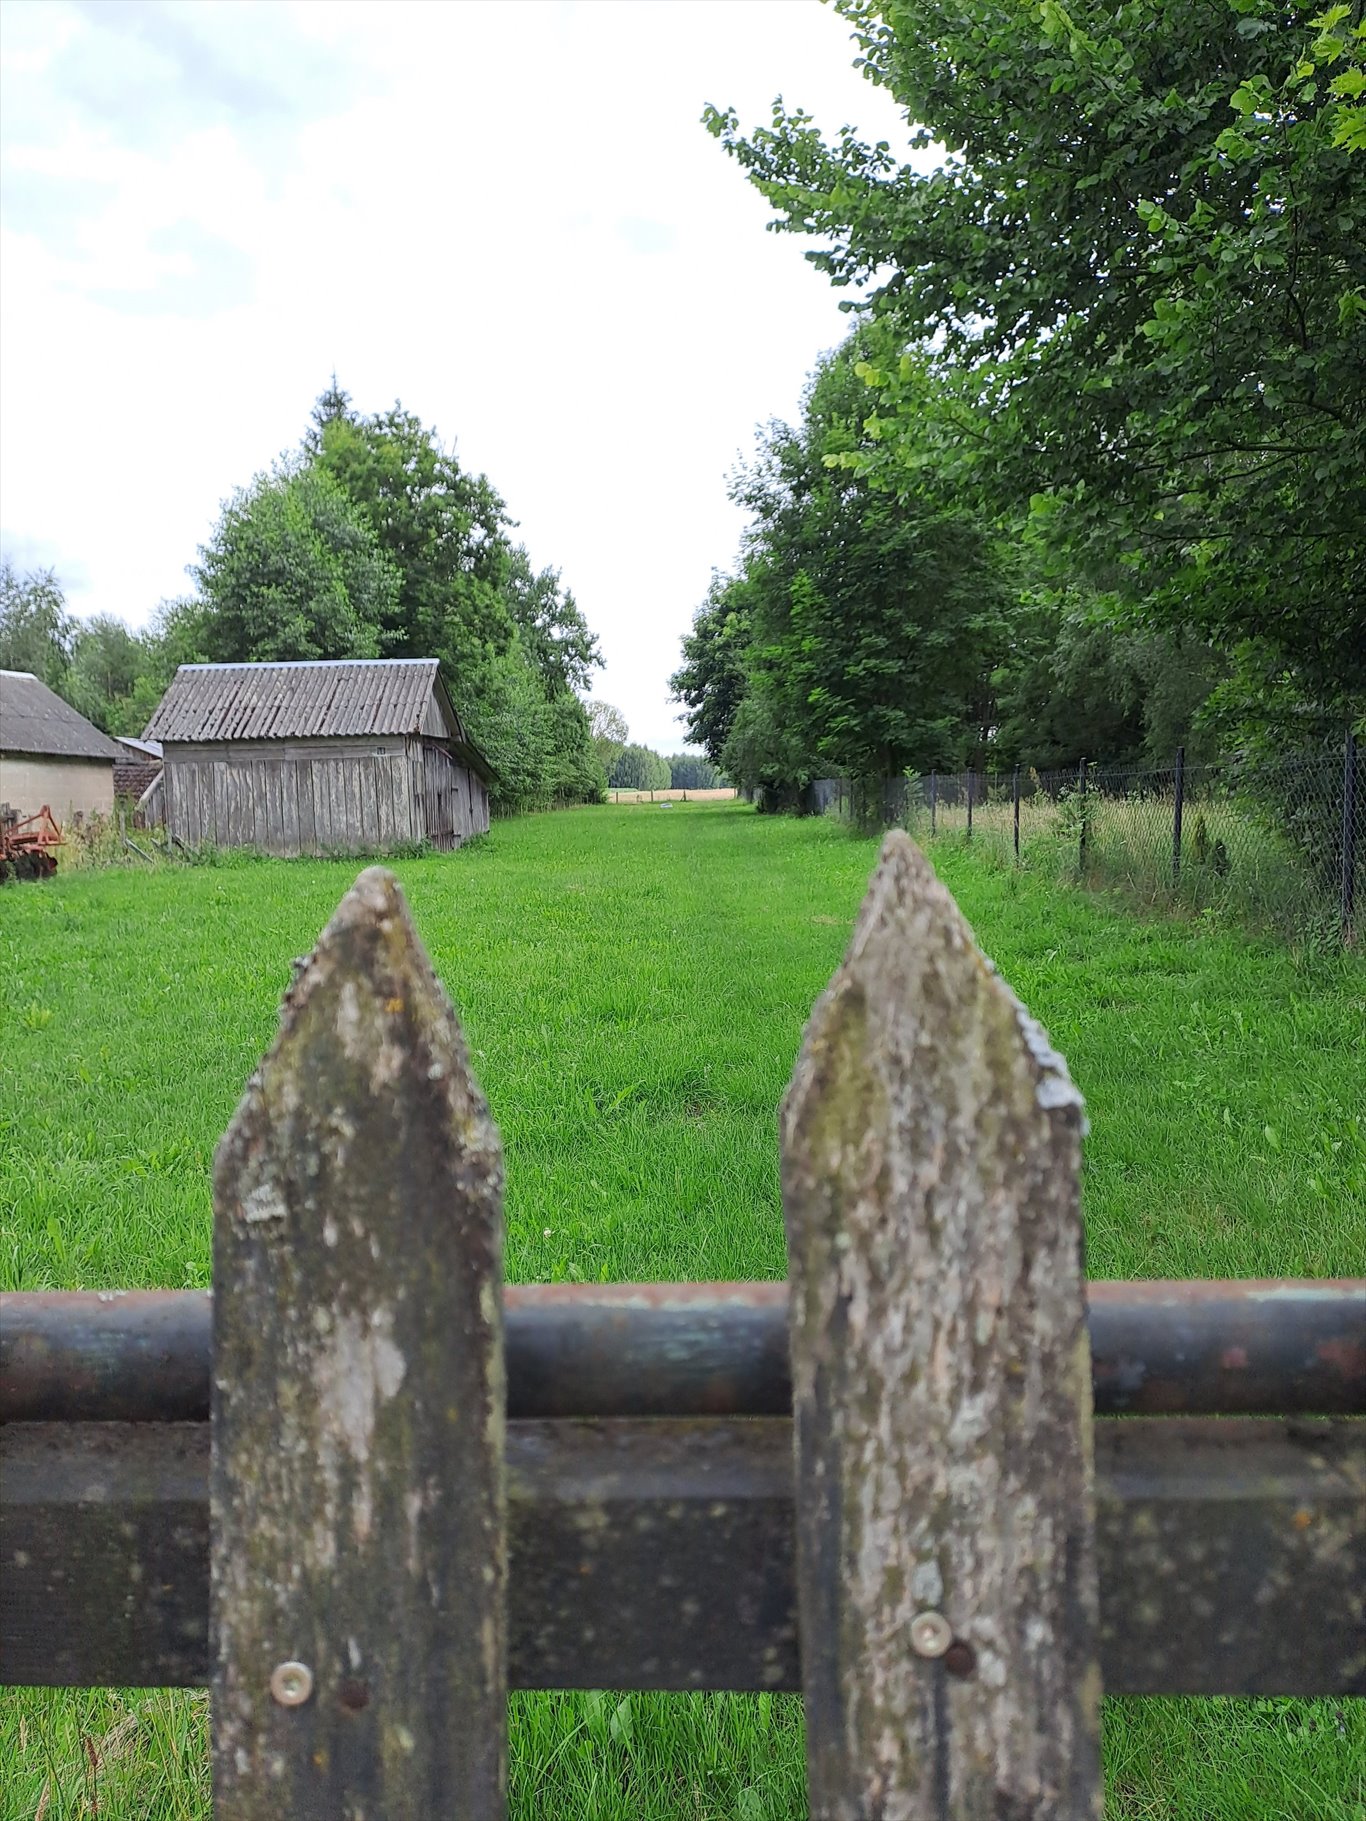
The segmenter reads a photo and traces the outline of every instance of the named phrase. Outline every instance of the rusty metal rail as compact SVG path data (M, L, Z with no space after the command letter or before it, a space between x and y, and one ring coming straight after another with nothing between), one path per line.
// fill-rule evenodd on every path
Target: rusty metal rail
M509 1286L507 1292L508 1415L513 1418L786 1415L791 1407L785 1282L718 1284ZM1088 1287L1095 1407L1098 1415L1366 1415L1366 1279L1330 1281L1094 1282ZM0 1294L0 1422L207 1421L209 1406L211 1300L208 1291L22 1293Z

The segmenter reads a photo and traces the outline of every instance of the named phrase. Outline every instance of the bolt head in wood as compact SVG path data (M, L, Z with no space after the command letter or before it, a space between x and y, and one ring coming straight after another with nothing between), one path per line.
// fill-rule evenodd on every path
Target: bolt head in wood
M912 1647L918 1655L929 1658L938 1658L943 1656L949 1648L953 1637L952 1629L946 1619L939 1612L925 1611L916 1615L910 1624L910 1639Z
M302 1662L291 1660L278 1664L270 1677L270 1687L273 1698L278 1704L288 1707L296 1707L305 1704L312 1694L314 1681L311 1669Z

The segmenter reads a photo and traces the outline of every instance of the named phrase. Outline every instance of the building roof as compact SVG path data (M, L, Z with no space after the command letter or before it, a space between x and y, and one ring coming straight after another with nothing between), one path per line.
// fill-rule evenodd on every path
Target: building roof
M20 755L112 761L122 757L119 746L31 673L0 670L0 750Z
M129 736L115 736L117 743L130 751L124 756L138 755L149 760L161 761L163 755L161 741L140 739Z
M182 665L144 731L145 740L169 743L417 735L430 728L429 710L435 695L444 737L466 763L488 778L487 762L469 742L441 679L438 659L401 659Z
M181 666L143 734L148 740L208 742L226 740L414 734L420 732L440 669L436 659L401 659L242 664L201 664Z

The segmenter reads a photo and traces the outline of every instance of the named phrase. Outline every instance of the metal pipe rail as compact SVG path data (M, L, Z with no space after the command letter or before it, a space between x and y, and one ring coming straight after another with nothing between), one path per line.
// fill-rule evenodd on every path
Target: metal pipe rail
M511 1419L788 1415L791 1409L786 1282L506 1287L508 1414ZM1088 1292L1095 1408L1097 1415L1366 1415L1366 1279L1330 1280L1092 1282ZM196 1290L0 1294L0 1422L197 1422L209 1418L212 1294Z

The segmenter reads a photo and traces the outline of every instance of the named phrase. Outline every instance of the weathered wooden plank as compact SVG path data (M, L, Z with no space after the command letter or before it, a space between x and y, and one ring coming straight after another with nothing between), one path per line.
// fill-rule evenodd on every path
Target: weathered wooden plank
M394 805L396 841L401 844L413 839L413 809L411 795L411 775L405 748L404 753L392 755L388 761Z
M257 843L264 851L277 856L289 852L285 834L285 818L283 788L283 761L277 756L257 763L265 772L264 791L253 792Z
M216 846L230 846L229 831L229 817L227 787L228 768L225 763L215 761L207 768L210 774L208 782L211 789L213 841Z
M352 818L352 854L372 854L375 849L375 832L366 819L366 809L361 785L362 767L353 761L346 768L346 797Z
M283 851L291 856L302 853L299 804L299 762L291 757L281 765L281 792Z
M811 1812L814 1818L963 1821L1007 1813L1014 1821L1087 1821L1100 1812L1098 1637L1088 1363L1079 1189L1082 1104L1063 1063L978 950L961 913L905 833L887 836L846 957L812 1015L783 1110L783 1194L789 1258L799 1586Z
M250 830L247 842L260 852L278 853L278 761L269 758L237 767L237 773L242 785L246 823Z
M507 1431L510 1543L510 1684L515 1687L797 1688L792 1432L787 1419L512 1421ZM1366 1695L1366 1425L1347 1422L1137 1419L1095 1426L1102 1673L1113 1694ZM208 1423L11 1423L0 1427L0 1682L58 1685L196 1685L208 1680Z
M198 846L200 838L198 833L190 833L198 824L197 792L194 781L194 767L173 764L168 761L163 766L166 822L168 831L190 846Z
M250 844L254 837L254 827L250 811L250 799L243 787L243 781L239 769L230 763L226 769L225 778L228 806L229 844L235 848Z
M225 763L222 768L221 781L223 809L224 845L235 848L240 845L240 817L234 770L230 763Z
M389 765L386 757L377 755L373 761L373 770L376 805L376 836L380 851L387 852L395 845L392 790L389 774Z
M340 848L342 835L338 814L335 789L335 774L338 762L335 758L328 758L315 763L315 776L318 782L320 804L319 815L320 837L324 853L336 853Z
M304 854L315 853L318 849L314 812L313 778L313 762L307 758L300 758L295 763L293 769L297 802L296 809L298 828L299 851Z
M331 849L331 830L330 801L328 789L328 774L331 761L324 759L314 759L312 763L312 783L317 851L326 855Z
M180 777L173 767L163 764L163 810L167 831L189 844L189 839L186 832L187 820L177 792Z
M343 796L346 833L346 852L355 853L364 851L363 833L360 822L360 808L357 773L353 762L349 760L339 766L339 775Z
M177 831L188 845L199 847L206 839L201 802L201 792L198 766L193 764L173 765L168 760L164 767L167 779L168 805L173 775L177 801Z
M363 846L362 851L369 853L380 851L375 773L376 762L373 756L367 755L357 759L354 768L356 773L360 807L360 826Z
M500 1147L448 1001L432 973L393 877L378 867L360 874L287 996L280 1037L248 1091L215 1160L214 1357L211 1466L214 1784L218 1820L502 1812L506 1697Z

